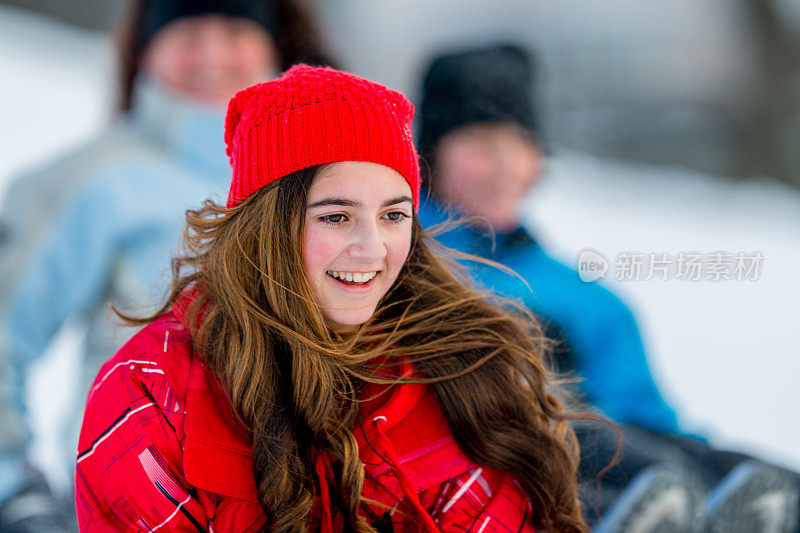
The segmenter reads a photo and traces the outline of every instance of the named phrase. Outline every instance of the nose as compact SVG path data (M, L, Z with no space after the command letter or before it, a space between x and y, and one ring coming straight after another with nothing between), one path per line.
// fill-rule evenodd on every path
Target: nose
M352 239L347 248L348 255L354 258L367 262L371 261L373 262L382 260L387 254L387 249L384 241L384 237L377 222L361 222L355 227L352 235Z

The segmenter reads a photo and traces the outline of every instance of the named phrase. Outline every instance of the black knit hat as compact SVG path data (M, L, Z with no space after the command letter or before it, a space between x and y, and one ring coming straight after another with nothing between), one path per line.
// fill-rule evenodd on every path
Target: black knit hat
M440 137L457 128L477 122L511 122L529 132L534 139L538 139L536 122L531 98L534 80L533 63L527 52L515 45L497 45L490 47L440 56L433 60L424 78L422 102L419 114L419 152L428 159Z
M280 37L279 33L280 29L278 9L274 2L266 0L140 0L144 3L139 43L143 48L147 46L155 34L170 23L180 18L213 14L217 14L250 19L261 25L277 43Z

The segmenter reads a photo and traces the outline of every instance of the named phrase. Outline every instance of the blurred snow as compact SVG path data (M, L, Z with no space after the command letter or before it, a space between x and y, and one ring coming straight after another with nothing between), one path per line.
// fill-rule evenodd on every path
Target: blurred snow
M795 328L800 317L800 191L766 179L737 183L679 168L660 168L594 159L577 153L558 152L551 158L546 177L532 192L526 204L526 219L539 233L544 245L565 263L577 268L578 253L587 247L598 251L613 264L618 253L667 253L673 258L680 252L762 253L761 272L757 281L680 281L675 279L643 281L616 281L613 270L607 274L608 285L630 305L638 318L653 372L665 395L677 409L686 428L708 434L715 443L751 451L771 460L800 468L800 390L796 381L800 370L800 339Z
M556 148L545 179L527 201L526 219L537 229L544 244L566 263L574 266L580 249L593 248L610 260L622 252L663 253L728 251L761 252L764 257L759 281L682 282L675 280L608 282L637 314L656 378L688 428L708 433L713 442L758 453L766 459L800 468L800 386L795 382L800 372L800 339L795 330L800 314L800 192L767 180L737 183L679 168L657 168L596 159ZM110 115L113 90L110 48L105 35L79 30L8 7L0 7L0 116L0 194L13 174L80 143L97 131ZM57 469L58 457L53 451L58 413L44 412L35 400L45 398L65 411L71 408L69 382L73 377L78 332L68 327L46 360L38 365L32 396L37 414L38 458L58 482L65 483L68 474ZM368 47L358 67L371 61ZM416 87L416 80L404 80L405 87Z
M45 17L32 15L26 11L0 5L0 115L3 126L0 130L0 194L6 184L9 175L36 164L72 146L78 145L96 131L108 116L114 89L110 48L106 34L78 29Z

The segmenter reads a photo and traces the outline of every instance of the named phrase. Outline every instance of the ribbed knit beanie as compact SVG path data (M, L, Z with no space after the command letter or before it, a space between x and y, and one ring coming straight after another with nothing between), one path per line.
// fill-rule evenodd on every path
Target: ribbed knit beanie
M532 92L534 80L533 61L526 51L514 45L497 45L484 48L439 56L432 61L424 77L422 102L419 117L419 149L423 156L430 157L436 144L442 136L460 127L479 122L511 122L523 128L537 140L537 125L532 104Z
M279 78L244 89L235 95L228 107L225 129L225 141L233 172L227 207L233 207L264 186L295 171L315 165L344 161L374 162L392 168L404 177L411 187L415 210L418 206L420 179L419 165L411 131L414 109L411 103L400 93L363 78L327 67L296 65Z
M142 12L142 19L138 38L140 46L146 47L157 32L172 22L180 18L213 14L250 19L262 26L276 42L280 40L281 34L280 13L275 2L267 0L139 0L143 3Z

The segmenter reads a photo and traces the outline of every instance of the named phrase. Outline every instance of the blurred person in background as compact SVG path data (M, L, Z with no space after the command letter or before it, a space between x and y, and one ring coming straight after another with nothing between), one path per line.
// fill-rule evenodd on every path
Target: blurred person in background
M715 450L698 438L685 436L673 408L665 401L652 377L635 318L619 299L599 284L582 282L577 272L552 258L521 223L522 202L544 173L545 153L533 106L534 69L530 56L517 46L501 45L440 56L432 61L424 77L418 127L419 146L426 175L428 202L423 202L419 217L424 227L445 222L450 215L473 217L470 225L460 225L437 238L441 243L459 251L488 258L514 270L523 280L480 264L471 264L473 274L488 288L519 299L549 326L549 336L558 341L553 354L557 370L578 377L576 395L619 424L624 438L620 462L605 472L619 447L612 429L596 423L580 423L575 428L582 445L581 477L586 518L599 531L692 531L707 528L714 531L795 531L798 518L798 476L740 454Z
M101 364L134 332L120 328L107 309L110 302L125 308L150 309L162 296L156 292L165 262L176 250L185 209L198 205L213 189L224 195L231 171L219 147L223 134L225 104L238 90L273 77L295 62L328 63L308 8L293 0L134 0L120 21L117 38L118 66L120 74L119 115L95 141L14 181L0 213L0 410L0 532L65 530L72 518L54 502L43 476L25 459L31 433L24 404L24 389L31 363L39 357L68 318L85 324L87 335L80 365L82 395ZM79 414L76 413L63 440L65 464L73 464Z

